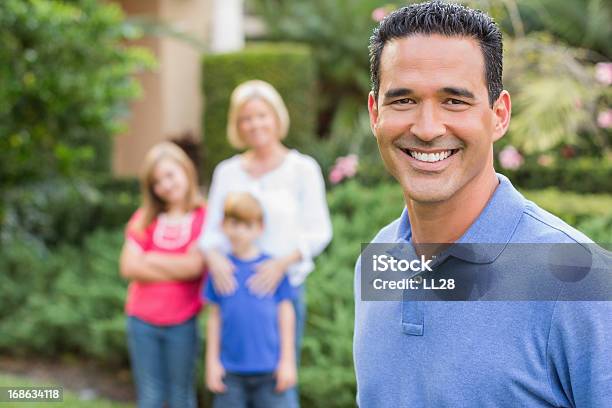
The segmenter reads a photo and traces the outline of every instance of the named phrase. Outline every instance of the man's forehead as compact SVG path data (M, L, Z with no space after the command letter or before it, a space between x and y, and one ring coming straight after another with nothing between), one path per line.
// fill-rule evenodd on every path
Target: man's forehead
M389 81L394 82L402 78L437 78L441 80L445 77L471 82L474 86L483 85L486 89L486 84L484 72L484 58L478 42L471 37L445 36L437 34L427 35L416 34L411 36L393 39L386 43L383 49L380 62L380 80L381 88Z

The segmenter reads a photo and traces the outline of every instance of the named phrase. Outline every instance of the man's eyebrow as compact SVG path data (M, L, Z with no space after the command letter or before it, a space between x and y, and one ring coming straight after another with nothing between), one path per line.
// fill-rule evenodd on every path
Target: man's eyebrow
M440 90L440 93L442 93L472 99L476 99L473 93L467 89L466 88L456 87L445 87Z
M414 94L414 90L407 88L393 88L384 93L384 97L385 99L398 97L402 96L406 96Z

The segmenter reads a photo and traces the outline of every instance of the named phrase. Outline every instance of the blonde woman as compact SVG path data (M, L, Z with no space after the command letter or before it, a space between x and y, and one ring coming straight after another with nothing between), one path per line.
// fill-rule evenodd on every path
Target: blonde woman
M236 288L236 281L233 275L233 266L226 256L230 246L221 229L223 214L223 203L228 192L245 191L252 193L262 204L266 228L257 245L273 257L258 266L257 271L246 284L252 292L262 295L272 294L286 275L295 291L294 305L296 316L296 354L298 362L305 317L304 282L314 266L313 260L330 242L332 234L330 218L326 201L324 180L319 166L314 159L284 146L282 141L287 135L289 127L289 117L286 106L278 92L268 83L257 79L240 84L232 93L228 118L227 133L228 141L234 148L245 151L222 162L215 169L209 194L208 207L209 214L206 230L198 245L207 257L208 266L217 292L221 294L231 294ZM292 406L299 406L295 387L291 392Z
M126 230L126 240L121 254L120 265L121 276L130 281L126 304L128 342L132 367L137 390L138 406L142 408L167 406L172 407L196 407L194 377L199 345L196 317L202 306L200 293L203 276L203 258L193 245L200 235L206 214L204 204L198 192L195 168L187 156L176 144L165 142L153 147L146 156L141 173L142 204L129 221Z

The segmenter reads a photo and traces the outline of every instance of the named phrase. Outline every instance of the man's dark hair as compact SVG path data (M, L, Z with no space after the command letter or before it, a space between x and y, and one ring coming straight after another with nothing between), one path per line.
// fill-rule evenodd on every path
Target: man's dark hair
M490 107L497 100L503 88L502 81L503 57L502 34L498 27L490 16L478 10L473 10L458 4L434 1L409 6L398 9L386 17L374 31L369 43L371 82L374 95L377 101L380 84L380 61L384 46L390 40L420 34L425 35L438 34L446 36L471 37L478 41L484 57L484 67Z

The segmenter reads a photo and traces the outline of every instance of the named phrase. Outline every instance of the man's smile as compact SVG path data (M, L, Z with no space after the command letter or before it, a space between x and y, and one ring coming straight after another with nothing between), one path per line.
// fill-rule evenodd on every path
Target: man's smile
M413 168L422 171L433 171L438 172L443 170L451 164L455 155L461 149L430 149L426 150L422 149L413 149L398 147L404 154Z
M432 163L444 160L450 156L458 151L459 149L438 150L432 151L426 151L407 149L401 149L415 159L420 161Z

